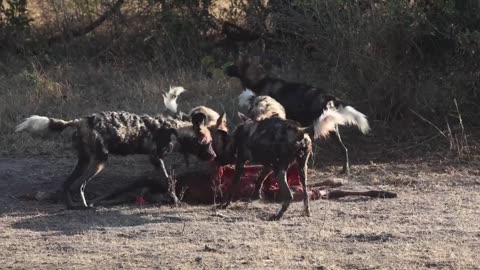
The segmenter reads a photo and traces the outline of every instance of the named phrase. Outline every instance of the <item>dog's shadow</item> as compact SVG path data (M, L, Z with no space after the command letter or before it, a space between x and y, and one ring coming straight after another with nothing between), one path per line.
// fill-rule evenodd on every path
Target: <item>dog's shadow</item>
M62 210L55 213L47 213L43 215L25 218L12 224L13 229L27 230L39 232L48 232L61 235L72 235L84 233L90 231L104 231L110 228L120 228L141 226L146 224L165 223L181 223L189 221L188 218L184 218L168 212L153 215L150 213L143 213L139 212L129 213L115 209L103 209L95 211L91 210L80 211Z

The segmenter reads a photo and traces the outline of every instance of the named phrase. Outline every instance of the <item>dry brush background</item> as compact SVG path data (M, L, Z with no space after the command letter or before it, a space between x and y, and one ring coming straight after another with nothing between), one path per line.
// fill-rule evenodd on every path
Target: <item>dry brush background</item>
M480 244L479 205L479 83L480 11L478 1L363 1L359 0L293 1L202 1L18 0L0 1L0 210L0 262L3 268L108 268L170 268L175 269L210 268L401 269L478 269ZM49 141L13 133L13 127L27 115L36 114L65 118L73 118L104 110L125 110L140 113L155 113L163 110L161 91L172 85L182 85L189 91L180 99L180 108L187 110L193 106L204 104L227 112L232 127L236 122L236 97L241 90L239 81L223 76L223 68L241 53L261 54L273 64L272 74L286 79L305 82L331 90L369 116L373 129L369 136L360 136L356 131L344 130L353 163L352 177L347 178L338 173L341 155L329 141L320 143L316 149L315 162L310 171L310 181L339 178L350 188L380 188L398 192L399 198L391 200L348 199L313 202L311 219L300 217L301 204L295 203L282 222L265 222L266 217L277 205L237 203L221 217L214 216L211 206L150 207L122 206L100 209L96 212L65 211L63 206L24 200L24 194L56 189L74 166L67 133ZM109 168L86 189L101 190L113 184L125 183L150 169L145 157L111 158ZM178 158L171 157L169 163L179 162Z

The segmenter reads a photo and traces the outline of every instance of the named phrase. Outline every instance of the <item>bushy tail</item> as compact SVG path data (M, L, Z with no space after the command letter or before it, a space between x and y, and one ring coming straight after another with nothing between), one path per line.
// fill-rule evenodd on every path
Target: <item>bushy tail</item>
M32 115L24 120L24 121L15 127L15 132L25 131L29 133L36 134L44 134L48 132L61 132L66 128L70 126L74 126L77 122L76 120L69 121L65 121L60 119L50 118L44 116Z
M314 139L318 139L328 137L329 133L335 130L337 125L347 125L347 119L341 114L338 111L329 109L330 110L325 110L323 114L314 122L313 126L307 128L308 133L313 133Z
M370 129L369 123L366 116L362 113L358 111L354 108L350 106L345 106L339 105L337 111L340 115L341 114L345 121L345 125L350 125L357 126L360 131L364 134L368 133Z
M178 108L177 99L179 95L186 91L183 87L179 86L177 87L170 87L169 92L163 94L163 98L164 104L166 108L166 111L173 114L176 114Z
M247 88L238 96L238 103L240 107L250 108L252 103L252 102L256 96L256 94L251 90Z

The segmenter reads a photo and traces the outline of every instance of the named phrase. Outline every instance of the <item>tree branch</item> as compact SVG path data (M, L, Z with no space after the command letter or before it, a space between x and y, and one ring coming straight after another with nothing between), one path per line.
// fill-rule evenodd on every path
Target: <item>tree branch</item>
M68 41L74 38L82 36L87 34L95 29L105 22L109 18L114 14L119 11L122 5L124 4L125 0L117 0L117 1L112 7L112 8L107 11L102 15L90 24L85 27L81 27L74 29L65 31L64 33L51 37L48 41L49 46L53 43L61 41Z

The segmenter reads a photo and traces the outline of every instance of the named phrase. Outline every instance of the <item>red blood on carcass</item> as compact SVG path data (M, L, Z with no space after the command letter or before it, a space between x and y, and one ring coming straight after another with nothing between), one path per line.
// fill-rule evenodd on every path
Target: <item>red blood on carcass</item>
M235 167L231 165L223 166L219 166L212 162L209 170L194 172L177 176L178 180L176 189L177 195L183 192L183 201L196 204L213 203L221 203L226 195L231 191L233 178L235 173ZM253 194L258 176L261 173L263 166L246 164L237 190L232 200L249 200ZM294 162L287 171L287 178L288 184L294 196L294 200L302 200L304 197L302 185L300 179L299 169L298 165ZM271 201L275 201L279 190L278 184L272 172L265 180L262 191L265 199ZM142 197L137 197L136 205L143 205L147 203Z
M258 175L259 175L263 167L258 165L245 165L244 172L239 183L239 187L233 200L244 199L250 198L254 191ZM287 181L290 188L294 194L301 192L303 197L303 188L300 179L299 169L298 165L294 162L287 171ZM218 176L221 181L221 187L223 193L229 192L232 186L232 182L234 175L236 169L232 166L218 167ZM266 198L275 199L279 189L277 181L272 172L264 181L263 190L262 190Z
M136 199L136 205L142 206L148 204L148 202L142 197L144 196L137 196Z

